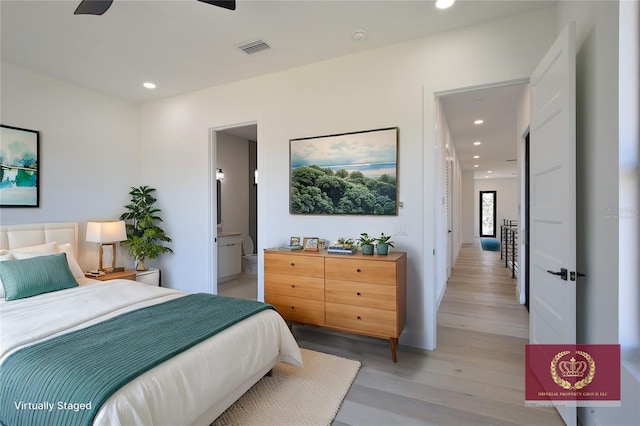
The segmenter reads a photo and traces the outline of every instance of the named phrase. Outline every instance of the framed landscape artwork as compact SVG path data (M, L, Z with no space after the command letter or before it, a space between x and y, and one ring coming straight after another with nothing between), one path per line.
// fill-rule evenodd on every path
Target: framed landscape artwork
M0 125L0 207L39 207L39 131Z
M397 183L398 127L380 129L333 135L294 139L290 139L290 214L298 214L381 215L397 215Z

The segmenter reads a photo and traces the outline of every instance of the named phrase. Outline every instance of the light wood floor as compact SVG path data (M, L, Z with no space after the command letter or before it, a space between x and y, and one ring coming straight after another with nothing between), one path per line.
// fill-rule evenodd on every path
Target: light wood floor
M362 361L362 367L337 415L334 425L443 425L447 426L480 425L562 425L562 421L554 409L524 407L524 350L528 334L528 314L524 306L518 304L515 294L515 280L511 279L509 270L500 263L500 252L483 252L479 244L468 244L463 246L448 283L446 292L438 313L437 340L439 345L434 352L399 346L397 365L391 361L388 341L326 330L310 326L294 326L293 331L300 346L306 348Z

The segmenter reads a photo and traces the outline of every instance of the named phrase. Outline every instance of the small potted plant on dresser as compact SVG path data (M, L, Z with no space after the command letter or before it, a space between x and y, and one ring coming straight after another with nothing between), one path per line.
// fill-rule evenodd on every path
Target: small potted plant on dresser
M382 255L387 255L389 250L389 247L394 247L393 242L391 239L391 236L381 233L381 236L375 239L376 243L376 248L377 254Z
M131 187L129 194L131 197L131 202L125 206L126 212L121 215L120 219L126 221L127 235L127 240L120 243L128 246L128 252L131 257L135 259L137 271L148 271L145 261L149 259L156 259L160 254L167 253L173 253L172 249L163 244L171 242L171 238L166 235L164 230L157 224L163 221L158 215L161 210L154 206L157 199L151 195L156 190L147 186L140 186L139 188Z
M361 248L363 255L373 255L374 251L374 245L376 238L368 235L368 233L361 233L359 238L357 240Z

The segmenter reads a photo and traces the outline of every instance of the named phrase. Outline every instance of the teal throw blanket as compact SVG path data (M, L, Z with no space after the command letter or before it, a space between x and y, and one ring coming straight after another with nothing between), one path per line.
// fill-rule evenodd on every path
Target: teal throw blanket
M192 294L117 316L101 323L38 343L11 354L0 367L0 423L5 426L32 425L90 425L102 404L121 387L150 369L244 319L261 311L274 308L264 303L205 294Z

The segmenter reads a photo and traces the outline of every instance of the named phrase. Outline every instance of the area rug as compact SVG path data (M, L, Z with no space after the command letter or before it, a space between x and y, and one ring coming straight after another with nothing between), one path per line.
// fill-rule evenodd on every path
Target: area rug
M212 426L236 425L330 425L337 413L360 368L360 362L301 348L304 365L304 369L281 363L274 368L272 376L265 376L215 421Z
M495 238L481 238L480 240L483 251L500 251L500 246L501 244L499 239Z

